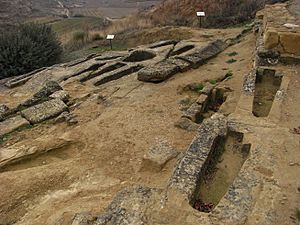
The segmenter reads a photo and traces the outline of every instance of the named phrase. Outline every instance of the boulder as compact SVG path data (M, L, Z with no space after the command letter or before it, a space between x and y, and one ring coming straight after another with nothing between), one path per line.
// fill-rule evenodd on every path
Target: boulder
M54 100L47 101L29 108L22 111L21 112L22 116L26 118L30 123L34 124L42 122L46 120L57 116L63 112L68 110L68 108L65 104L64 102L59 99L52 99Z
M129 62L138 62L148 60L153 58L156 57L156 53L152 50L144 49L138 49L131 52L130 52L129 56L128 56L122 61Z
M27 125L29 125L29 122L25 119L18 115L18 116L7 119L5 121L1 122L0 123L0 136L10 133L18 129Z
M140 171L146 171L159 172L164 167L167 162L176 157L179 153L170 146L167 142L163 141L161 141L154 146L150 148L148 152L144 155Z
M165 61L161 62L160 62L155 65L146 67L140 71L139 70L138 76L138 80L146 82L161 82L166 80L174 75L180 71L180 67L172 63Z

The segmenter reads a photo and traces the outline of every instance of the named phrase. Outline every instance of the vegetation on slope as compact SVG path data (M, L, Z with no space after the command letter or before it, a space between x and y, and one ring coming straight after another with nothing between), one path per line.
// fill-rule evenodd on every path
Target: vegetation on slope
M222 27L236 24L244 22L254 17L256 12L263 7L267 3L271 3L282 2L285 0L242 0L238 1L234 0L189 0L183 1L175 0L164 0L160 6L151 14L152 19L157 22L161 24L186 25L197 25L198 19L196 16L196 11L205 11L207 16L204 20L203 25L207 27Z
M49 26L38 24L30 23L32 24L25 24L17 26L7 31L0 34L0 79L7 77L23 74L42 67L46 66L50 66L56 63L59 59L62 52L62 49L59 43L55 34Z

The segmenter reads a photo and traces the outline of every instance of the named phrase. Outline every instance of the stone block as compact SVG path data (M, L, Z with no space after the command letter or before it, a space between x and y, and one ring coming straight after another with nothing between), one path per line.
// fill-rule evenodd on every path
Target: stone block
M51 118L55 117L59 115L63 112L68 110L68 108L65 104L64 102L59 99L52 99L54 100L47 101L29 108L22 111L21 112L22 116L24 117L33 124L39 123Z
M149 151L144 155L140 171L148 171L157 172L161 171L161 170L168 161L176 157L179 153L175 150L166 142L159 142L159 143L149 149Z
M271 49L277 47L279 43L279 36L277 31L273 30L267 30L264 35L264 45L266 49Z
M280 39L280 43L283 48L285 52L284 53L294 54L300 56L300 33L285 32L283 33L279 33Z

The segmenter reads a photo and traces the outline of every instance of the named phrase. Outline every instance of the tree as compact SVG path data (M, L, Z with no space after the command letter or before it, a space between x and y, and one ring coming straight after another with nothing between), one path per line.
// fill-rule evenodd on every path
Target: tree
M49 26L40 24L30 23L15 26L7 31L0 34L0 79L12 76L24 74L36 69L46 66L50 66L58 62L62 53L62 48L55 34Z

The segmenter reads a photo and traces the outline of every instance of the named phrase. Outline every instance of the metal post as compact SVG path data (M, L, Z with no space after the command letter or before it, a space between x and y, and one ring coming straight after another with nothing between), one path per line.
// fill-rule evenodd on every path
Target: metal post
M111 50L113 49L112 42L111 38L110 40L110 44Z
M202 25L202 18L201 20L202 17L200 15L199 20L199 26L201 29Z

